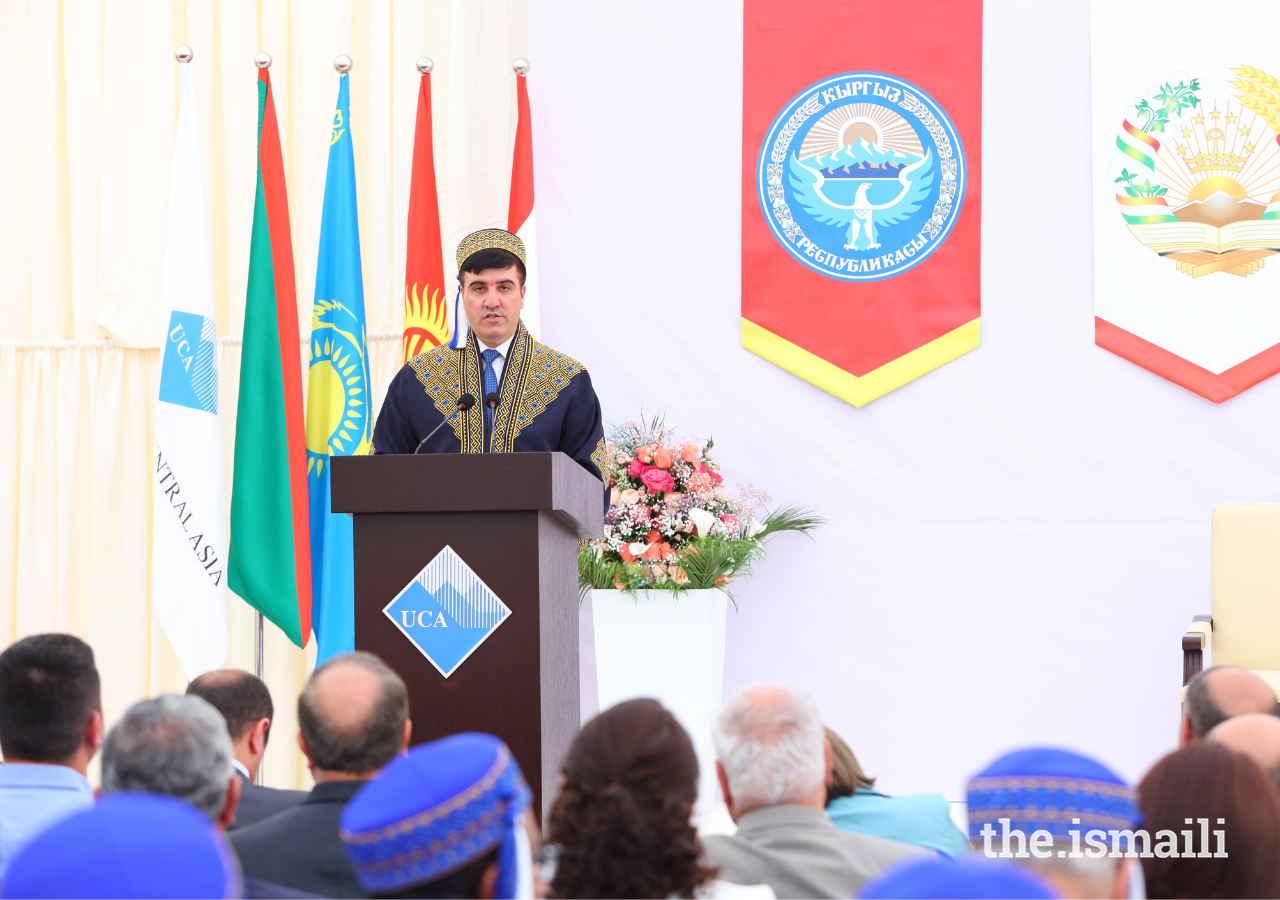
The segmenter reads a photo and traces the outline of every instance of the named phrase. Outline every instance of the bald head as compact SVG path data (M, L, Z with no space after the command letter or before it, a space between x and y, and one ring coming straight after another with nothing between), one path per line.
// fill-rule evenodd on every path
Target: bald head
M1268 775L1274 784L1280 789L1280 719L1273 715L1256 713L1237 716L1226 720L1211 730L1206 737L1207 741L1219 743L1254 760Z
M407 692L403 681L376 656L361 651L333 657L313 672L299 698L298 709L299 727L314 769L357 775L371 774L389 762L404 746L408 713Z
M251 673L237 669L219 669L202 674L189 684L185 693L201 697L221 713L226 721L228 731L233 742L240 742L256 722L265 719L269 723L274 717L271 695L263 682Z
M1192 738L1203 738L1208 732L1221 723L1237 716L1253 714L1275 714L1277 709L1276 694L1263 679L1248 670L1232 666L1216 666L1198 673L1186 686L1186 716L1190 724Z

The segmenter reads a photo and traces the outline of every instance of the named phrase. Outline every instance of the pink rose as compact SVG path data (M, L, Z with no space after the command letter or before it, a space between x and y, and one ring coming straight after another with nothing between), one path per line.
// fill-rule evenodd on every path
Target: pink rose
M653 449L651 445L645 445L636 448L635 452L638 459L646 464L652 464L652 451Z
M640 492L634 489L628 489L620 492L619 501L621 505L630 505L638 502L641 498Z
M630 463L627 473L630 477L636 478L641 477L646 470L651 468L639 459L633 459Z
M645 526L650 522L651 516L651 512L648 506L638 503L627 508L628 515L634 524L641 527Z
M651 468L642 473L640 477L645 486L652 492L663 492L672 491L675 486L675 480L671 473L658 468Z
M719 473L713 470L707 470L706 474L709 476L713 485L720 485L724 479Z
M720 521L726 524L729 530L731 537L737 536L741 528L740 520L735 515L726 514L720 516Z
M670 469L674 461L673 455L671 450L664 446L660 446L653 452L654 465L663 469Z
M622 453L618 453L615 458L618 465L626 465L632 461L632 457Z

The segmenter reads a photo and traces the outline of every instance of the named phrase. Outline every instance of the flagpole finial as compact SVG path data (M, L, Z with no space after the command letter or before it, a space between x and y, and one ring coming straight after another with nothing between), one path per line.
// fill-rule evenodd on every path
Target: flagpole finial
M175 57L179 63L190 63L193 57L193 51L191 47L187 45L181 45L175 49Z
M419 58L416 62L416 69L422 74L430 74L434 68L434 63L432 59L426 56Z
M353 63L350 57L345 55L340 55L334 59L334 67L340 74L345 75L351 70Z
M530 68L530 64L528 60L524 58L518 58L513 62L513 67L516 74L522 76L527 75Z
M271 55L265 52L261 52L254 57L254 62L257 68L262 69L269 69L273 61Z

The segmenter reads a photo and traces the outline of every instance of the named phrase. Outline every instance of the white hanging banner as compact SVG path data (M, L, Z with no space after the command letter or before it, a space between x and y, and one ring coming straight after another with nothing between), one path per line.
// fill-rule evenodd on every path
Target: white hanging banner
M217 365L217 344L211 248L200 132L189 62L180 62L181 101L169 200L163 303L164 334L154 464L153 595L157 615L190 680L219 666L227 659L229 643L225 564L227 543Z

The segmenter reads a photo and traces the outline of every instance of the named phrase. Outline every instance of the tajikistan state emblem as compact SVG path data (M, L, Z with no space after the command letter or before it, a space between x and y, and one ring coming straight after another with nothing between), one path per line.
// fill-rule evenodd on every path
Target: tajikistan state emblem
M1155 87L1127 110L1116 140L1119 151L1107 168L1120 212L1134 237L1160 256L1175 263L1179 271L1194 278L1220 271L1244 277L1263 267L1263 259L1280 251L1280 104L1280 81L1255 67L1241 66L1227 70L1231 75L1211 84L1181 73Z
M869 281L893 277L918 265L945 240L958 216L963 201L966 177L963 149L954 125L937 103L918 87L897 77L870 71L836 75L806 88L781 110L769 129L759 156L757 183L760 205L772 233L797 261L826 276L849 281Z

